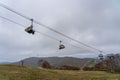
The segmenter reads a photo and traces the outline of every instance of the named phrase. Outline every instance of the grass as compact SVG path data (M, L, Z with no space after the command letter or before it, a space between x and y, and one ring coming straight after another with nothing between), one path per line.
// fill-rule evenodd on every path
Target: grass
M99 71L73 71L61 70L57 70L41 69L37 69L29 67L24 67L9 65L1 65L0 68L0 80L120 80L120 74L116 74L110 73Z

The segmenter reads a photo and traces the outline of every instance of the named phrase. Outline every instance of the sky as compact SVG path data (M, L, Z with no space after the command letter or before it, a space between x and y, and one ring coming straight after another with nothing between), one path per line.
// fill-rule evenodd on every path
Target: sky
M21 13L40 22L41 23L50 27L58 31L79 41L98 49L103 51L103 54L118 53L120 53L120 22L120 1L118 0L16 0L0 0L0 2ZM71 40L64 37L48 29L34 23L34 30L44 33L50 36L54 37L55 38L50 38L46 36L39 33L35 33L35 35L29 34L24 31L25 27L10 22L5 20L5 19L0 18L0 62L11 61L16 61L29 57L51 57L55 56L62 57L66 56L83 58L86 57L97 57L99 53L99 52L90 48L84 46ZM0 7L0 16L5 17L14 21L27 27L31 25L30 21L14 13L9 11L2 7ZM66 48L62 50L58 49L60 43L54 39L61 40L63 45L64 44Z

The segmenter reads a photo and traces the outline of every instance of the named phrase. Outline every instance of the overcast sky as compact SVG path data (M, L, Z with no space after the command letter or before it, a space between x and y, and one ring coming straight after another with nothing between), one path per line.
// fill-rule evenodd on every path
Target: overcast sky
M104 54L115 53L120 53L120 0L0 0L0 2L1 2L15 10L48 26L77 40L101 50L104 51ZM38 31L42 32L64 42L62 43L67 47L63 50L58 50L59 42L46 36L42 35L36 32L34 36L25 32L23 27L10 22L0 18L0 62L3 61L15 61L29 57L34 57L38 56L41 57L62 56L84 57L94 57L98 55L98 52L74 42L66 38L47 29L41 26L34 23L34 29ZM0 8L0 16L2 16L8 18L21 24L27 27L30 26L30 21L27 20L5 9L1 7ZM78 48L74 47L76 46L80 47Z

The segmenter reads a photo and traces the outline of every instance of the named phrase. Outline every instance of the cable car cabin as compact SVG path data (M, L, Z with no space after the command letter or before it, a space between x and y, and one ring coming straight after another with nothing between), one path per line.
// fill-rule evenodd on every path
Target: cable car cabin
M99 54L99 57L103 57L103 54Z
M99 54L99 56L98 56L100 60L103 60L103 54Z
M63 44L62 43L61 45L62 41L60 41L59 50L66 48L65 47Z
M35 30L33 30L33 19L29 19L31 20L31 26L26 28L25 31L30 34L33 34L34 36Z
M32 34L34 35L35 31L33 29L31 25L29 28L28 26L25 30L27 33Z
M64 49L66 47L62 44L59 45L59 50Z

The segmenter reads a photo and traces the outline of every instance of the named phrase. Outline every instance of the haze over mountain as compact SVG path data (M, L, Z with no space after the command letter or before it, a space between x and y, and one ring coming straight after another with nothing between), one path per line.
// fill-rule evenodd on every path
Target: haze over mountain
M31 58L27 58L21 61L24 61L24 64L22 65L27 66L34 67L38 67L41 65L37 63L39 63L39 60L44 60L50 63L50 65L56 68L58 68L64 65L72 66L81 68L82 67L84 66L82 65L88 64L93 61L95 61L95 59L89 58L83 58L83 59L71 57L29 57ZM12 64L19 65L22 63L20 61L17 62Z

